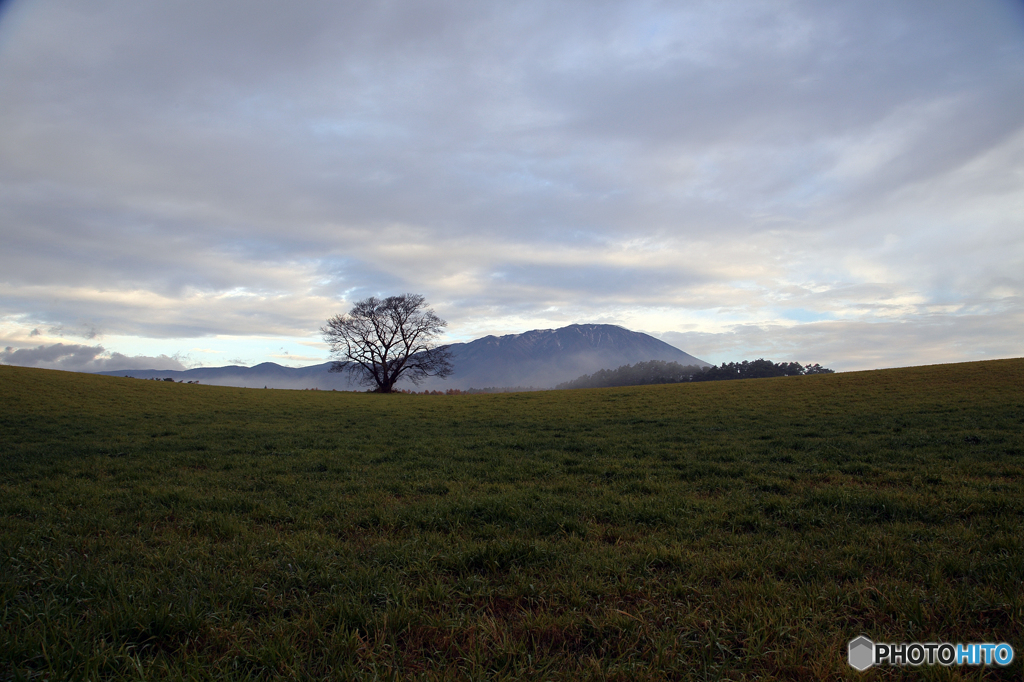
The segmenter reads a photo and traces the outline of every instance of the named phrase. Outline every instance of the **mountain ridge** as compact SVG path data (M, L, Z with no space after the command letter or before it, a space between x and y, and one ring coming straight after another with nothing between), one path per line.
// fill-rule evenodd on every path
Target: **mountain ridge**
M546 388L597 371L650 360L662 360L704 366L708 363L651 336L615 325L599 324L575 324L556 329L535 330L500 336L489 335L470 342L449 344L455 370L449 379L428 378L416 386L407 381L401 382L398 387L421 390L433 390L523 386ZM97 372L102 375L157 379L170 378L176 381L198 381L209 384L256 388L316 388L322 390L361 390L365 388L353 382L347 374L329 372L333 361L292 369L268 361L251 367L235 365L214 368L206 367L183 370L117 370Z

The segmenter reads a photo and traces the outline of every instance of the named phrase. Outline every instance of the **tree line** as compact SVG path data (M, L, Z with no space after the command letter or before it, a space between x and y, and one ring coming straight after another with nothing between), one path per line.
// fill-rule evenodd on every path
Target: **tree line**
M705 381L711 381L834 373L834 371L816 364L802 365L796 362L777 363L761 358L753 361L723 363L719 366L704 367L657 360L621 366L613 370L603 370L557 385L555 389L597 388Z

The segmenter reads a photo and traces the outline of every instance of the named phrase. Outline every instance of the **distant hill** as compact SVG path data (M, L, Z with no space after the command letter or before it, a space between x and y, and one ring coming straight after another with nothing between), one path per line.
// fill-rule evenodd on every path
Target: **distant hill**
M295 389L318 388L322 390L353 390L361 388L350 383L346 375L328 372L333 362L298 368L288 368L269 361L252 367L237 366L207 367L184 370L124 370L99 372L98 374L112 376L125 376L143 379L159 379L170 378L176 381L194 381L204 384L252 388L272 388Z
M530 386L545 388L603 369L612 369L626 364L654 360L661 360L704 366L708 364L658 339L614 325L600 324L578 324L552 330L535 330L519 334L500 336L489 336L466 343L452 345L455 371L447 382L448 386L463 388L473 387ZM432 380L429 387L442 386L442 382Z
M604 369L612 369L628 364L657 360L704 366L709 364L651 336L613 325L579 324L552 330L534 330L520 334L484 337L467 343L458 343L450 345L455 371L448 380L428 379L418 389L475 388L518 386L544 388ZM351 390L362 388L351 383L346 375L328 373L331 362L300 368L288 368L272 363L263 363L250 368L237 366L192 369L183 371L153 370L106 371L99 374L142 378L171 378L177 381L199 381L207 384L259 388L309 388ZM400 388L416 388L405 381Z

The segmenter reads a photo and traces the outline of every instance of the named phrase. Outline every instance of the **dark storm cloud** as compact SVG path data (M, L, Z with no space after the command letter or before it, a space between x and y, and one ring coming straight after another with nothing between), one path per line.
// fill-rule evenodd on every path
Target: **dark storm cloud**
M1024 6L1014 2L755 2L312 2L290 7L268 2L92 3L20 1L0 10L0 322L22 330L2 338L27 338L30 329L91 322L105 333L155 338L263 334L306 338L337 308L365 295L412 290L446 306L452 328L507 332L550 323L612 317L639 328L684 329L696 312L711 331L786 319L778 301L872 320L889 315L969 314L970 310L1020 310L1024 240L1019 222L1024 126Z
M105 350L99 346L93 347L75 344L67 345L58 343L48 346L39 346L35 348L23 349L18 349L8 346L0 354L0 360L6 364L10 364L22 366L34 366L41 363L52 363L61 361L71 366L82 366L92 361Z
M178 359L165 356L153 357L135 356L129 357L119 353L109 353L101 346L91 346L58 343L50 345L42 345L32 348L16 348L9 346L0 351L0 363L17 366L92 372L126 369L186 369Z

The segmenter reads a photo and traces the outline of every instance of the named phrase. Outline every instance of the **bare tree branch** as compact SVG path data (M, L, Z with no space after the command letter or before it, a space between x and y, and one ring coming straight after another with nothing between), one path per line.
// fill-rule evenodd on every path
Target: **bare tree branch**
M451 354L447 346L434 346L434 339L441 334L447 323L435 315L433 310L427 309L424 297L417 294L406 294L380 299L373 297L357 302L349 313L332 316L320 330L336 359L330 372L351 372L361 384L375 387L378 392L390 393L401 377L417 384L428 376L446 377L452 374Z

